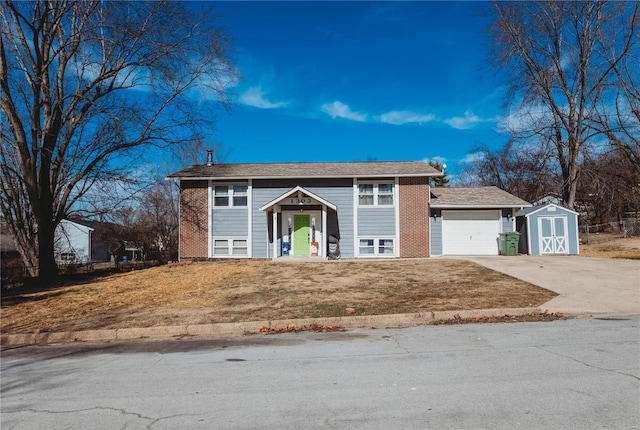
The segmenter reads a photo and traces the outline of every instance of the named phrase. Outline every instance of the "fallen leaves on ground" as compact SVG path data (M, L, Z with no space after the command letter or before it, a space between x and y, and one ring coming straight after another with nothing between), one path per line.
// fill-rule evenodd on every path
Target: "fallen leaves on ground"
M461 317L459 313L454 314L450 319L445 319L433 322L432 325L474 324L472 323L499 323L522 322L550 321L559 320L563 320L570 319L561 312L550 312L546 310L543 312L533 312L528 314L518 315L510 315L506 314L501 316L493 316Z
M260 329L260 333L271 334L289 332L294 332L296 333L304 331L321 332L342 332L347 330L344 327L331 325L324 326L320 324L313 322L308 325L296 326L295 324L291 323L284 326L277 326L273 327L263 326Z

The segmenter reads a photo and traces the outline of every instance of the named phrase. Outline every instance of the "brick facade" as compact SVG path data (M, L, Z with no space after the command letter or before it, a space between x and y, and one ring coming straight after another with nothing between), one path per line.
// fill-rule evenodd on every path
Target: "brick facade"
M411 178L399 178L399 199L400 257L407 258L418 258L430 256L429 236L429 178L425 177L415 177Z
M179 256L180 260L185 260L207 258L208 254L208 186L207 181L182 181L180 193L180 215L179 248Z

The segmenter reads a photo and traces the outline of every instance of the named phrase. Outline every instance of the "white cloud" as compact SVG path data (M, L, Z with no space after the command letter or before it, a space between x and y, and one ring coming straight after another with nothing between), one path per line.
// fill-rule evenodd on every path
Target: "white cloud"
M470 164L481 160L485 158L485 153L483 152L477 152L473 153L470 153L465 155L460 161L461 164Z
M355 121L363 122L367 120L367 115L362 113L352 111L349 106L339 101L335 101L332 103L326 103L321 106L321 110L333 118L343 118Z
M273 102L265 98L265 93L261 87L251 87L239 96L239 102L242 104L263 109L271 109L283 107L289 104L289 102Z
M383 114L379 117L379 122L395 125L401 125L409 123L416 123L420 124L436 120L438 118L432 114L427 114L419 113L408 111L392 111L387 113Z
M472 128L478 124L482 122L490 121L492 120L483 119L469 110L464 113L464 116L460 116L454 117L444 120L444 122L453 128L463 130Z
M539 104L533 105L521 105L516 108L505 116L499 118L498 123L498 130L504 133L519 133L534 129L540 128L541 124L553 124L553 119L549 109L544 106Z

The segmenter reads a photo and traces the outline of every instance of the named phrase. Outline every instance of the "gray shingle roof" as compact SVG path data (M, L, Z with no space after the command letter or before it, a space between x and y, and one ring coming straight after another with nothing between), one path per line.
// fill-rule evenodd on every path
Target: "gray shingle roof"
M193 179L231 179L284 178L310 178L379 177L385 177L402 176L406 177L425 176L441 176L442 172L423 162L401 161L399 162L320 162L298 163L273 163L231 164L194 165L168 176L168 178L186 180Z
M562 206L551 203L549 203L542 205L537 205L527 208L523 209L519 211L514 215L519 216L527 216L535 212L544 210L550 207L556 207L559 212L567 213L567 212L579 215L578 212L576 212L567 208L562 207Z
M509 193L494 186L486 187L467 187L463 188L441 187L431 189L431 207L436 208L452 208L456 207L463 208L500 207L526 207L531 206L531 204Z

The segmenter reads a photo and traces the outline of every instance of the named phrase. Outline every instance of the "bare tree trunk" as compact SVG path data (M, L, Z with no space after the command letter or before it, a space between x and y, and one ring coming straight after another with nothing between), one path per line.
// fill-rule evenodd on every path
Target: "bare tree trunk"
M230 100L225 91L238 77L238 71L227 56L231 41L214 23L213 17L204 10L197 11L178 2L168 1L143 2L44 0L26 2L3 0L0 4L0 179L1 197L0 208L27 266L32 266L37 255L40 277L51 278L57 275L54 252L55 229L62 219L79 212L90 215L113 209L112 200L120 203L139 189L123 197L122 189L131 182L131 173L144 162L149 149L179 147L210 133L214 109ZM112 186L118 191L110 193L95 188ZM200 103L193 96L195 90L201 96ZM99 197L89 198L90 189Z
M38 230L39 252L38 258L39 264L38 266L39 270L38 276L42 279L46 280L50 280L58 276L58 268L55 260L54 247L55 240L54 242L55 229L51 223L43 223Z

